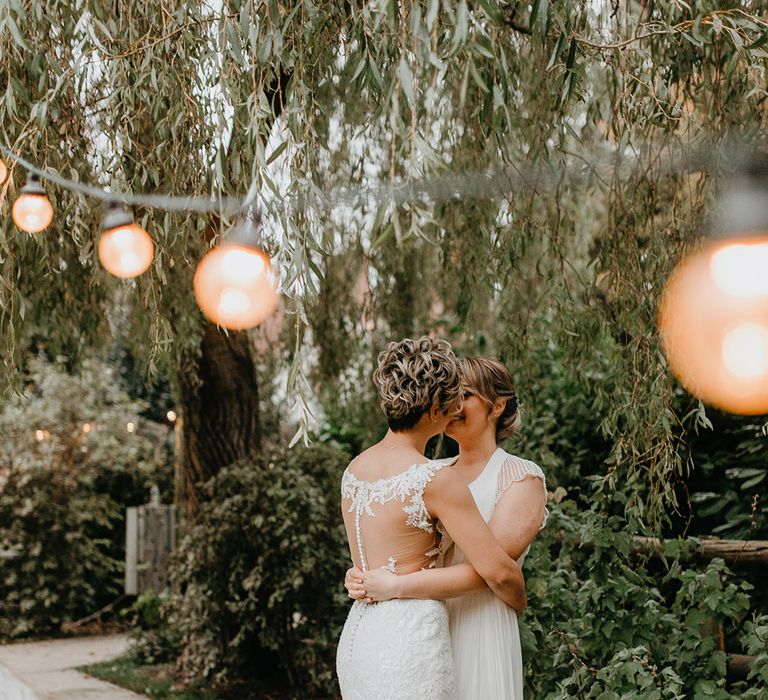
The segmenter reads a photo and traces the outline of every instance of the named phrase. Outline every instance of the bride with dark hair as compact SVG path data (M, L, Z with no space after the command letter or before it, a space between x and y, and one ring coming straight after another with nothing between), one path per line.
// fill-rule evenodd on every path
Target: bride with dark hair
M380 569L399 575L415 574L436 566L440 551L436 520L466 556L474 573L506 604L521 610L525 605L524 583L519 565L506 554L478 510L463 477L452 466L454 459L428 460L423 455L427 440L443 431L462 406L462 378L459 363L447 341L425 337L392 343L380 355L374 378L390 428L382 440L365 450L349 464L341 479L343 517L354 565L363 573ZM343 700L398 700L406 698L454 699L457 693L455 671L448 626L448 609L443 601L421 597L370 604L359 600L352 604L337 650L337 669Z

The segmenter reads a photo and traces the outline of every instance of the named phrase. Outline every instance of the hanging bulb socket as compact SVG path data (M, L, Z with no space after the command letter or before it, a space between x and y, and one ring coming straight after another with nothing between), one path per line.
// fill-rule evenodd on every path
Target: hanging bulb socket
M104 206L104 214L102 220L101 228L103 232L130 225L134 223L134 216L128 209L116 202L107 202Z
M29 173L25 184L20 191L20 195L13 205L12 214L14 221L20 229L29 233L36 233L42 231L49 226L53 218L53 208L47 197L39 176L33 173Z
M229 244L237 245L261 251L264 250L263 242L261 234L262 228L262 220L260 214L253 220L247 219L238 224L225 234L222 241L222 245Z
M148 233L135 223L132 213L117 202L108 202L105 206L105 212L102 222L102 233L98 247L99 259L106 270L112 274L123 279L131 279L143 273L151 264L154 252L154 244Z
M34 173L28 173L26 183L20 190L20 194L46 196L40 177Z

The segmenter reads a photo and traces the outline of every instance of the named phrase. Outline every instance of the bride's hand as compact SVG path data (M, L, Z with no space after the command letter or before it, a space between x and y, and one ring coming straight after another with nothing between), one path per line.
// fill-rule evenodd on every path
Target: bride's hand
M375 602L384 601L399 597L398 575L384 568L380 568L363 573L363 586L366 593L366 602Z
M364 572L353 565L346 573L344 585L348 592L348 596L355 600L361 600L365 599L366 593L365 587L363 581Z

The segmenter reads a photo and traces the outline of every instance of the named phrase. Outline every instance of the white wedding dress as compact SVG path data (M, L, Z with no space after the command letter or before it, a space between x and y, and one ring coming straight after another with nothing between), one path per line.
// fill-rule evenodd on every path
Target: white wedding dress
M341 635L337 651L337 672L343 700L456 700L454 663L450 645L447 607L443 601L407 599L368 604L357 601L353 603ZM364 571L383 566L400 575L436 565L439 552L435 525L424 504L423 492L437 472L455 460L446 458L415 465L395 476L371 482L360 479L346 469L342 479L342 502L345 524L355 564Z
M517 615L488 589L468 594L448 601L450 634L456 670L458 700L521 700L523 696L522 658ZM484 519L489 522L496 505L506 490L515 483L529 477L540 478L546 503L545 477L541 469L533 462L511 455L499 448L491 457L481 474L468 486ZM467 559L462 551L453 543L447 533L443 533L441 561L443 566L465 563ZM517 560L521 566L530 546ZM545 507L545 514L540 527L544 527L548 514Z

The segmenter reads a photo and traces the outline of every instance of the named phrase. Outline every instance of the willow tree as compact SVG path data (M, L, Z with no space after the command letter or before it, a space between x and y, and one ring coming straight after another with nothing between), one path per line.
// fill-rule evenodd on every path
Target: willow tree
M0 108L3 141L43 167L116 189L221 196L258 192L281 277L290 332L288 394L302 408L299 435L311 429L310 395L350 390L384 338L436 329L466 348L499 352L535 383L548 336L579 362L579 371L600 374L595 399L611 405L600 427L610 449L604 492L609 497L621 480L637 507L675 497L670 483L686 469L679 452L680 421L673 407L675 388L659 354L653 324L657 294L674 258L693 238L711 178L667 167L669 150L717 145L727 129L765 127L765 12L757 1L730 5L702 0L690 3L451 0L348 2L148 2L39 2L5 2L2 12ZM195 484L259 445L258 395L251 338L245 333L225 333L205 322L194 305L190 285L195 263L231 222L221 217L148 208L136 212L157 243L154 265L137 283L120 284L101 271L93 254L99 219L95 201L50 187L57 218L46 234L29 238L3 217L1 323L5 372L12 387L32 346L72 358L108 337L110 314L126 308L136 352L148 370L170 376L184 416L187 499L193 510L198 498ZM301 352L310 325L321 351L322 384L308 384ZM5 212L23 177L18 167L5 189ZM524 174L549 173L522 181L487 174L511 172L522 163ZM606 154L629 167L600 168ZM611 356L594 357L596 337Z

